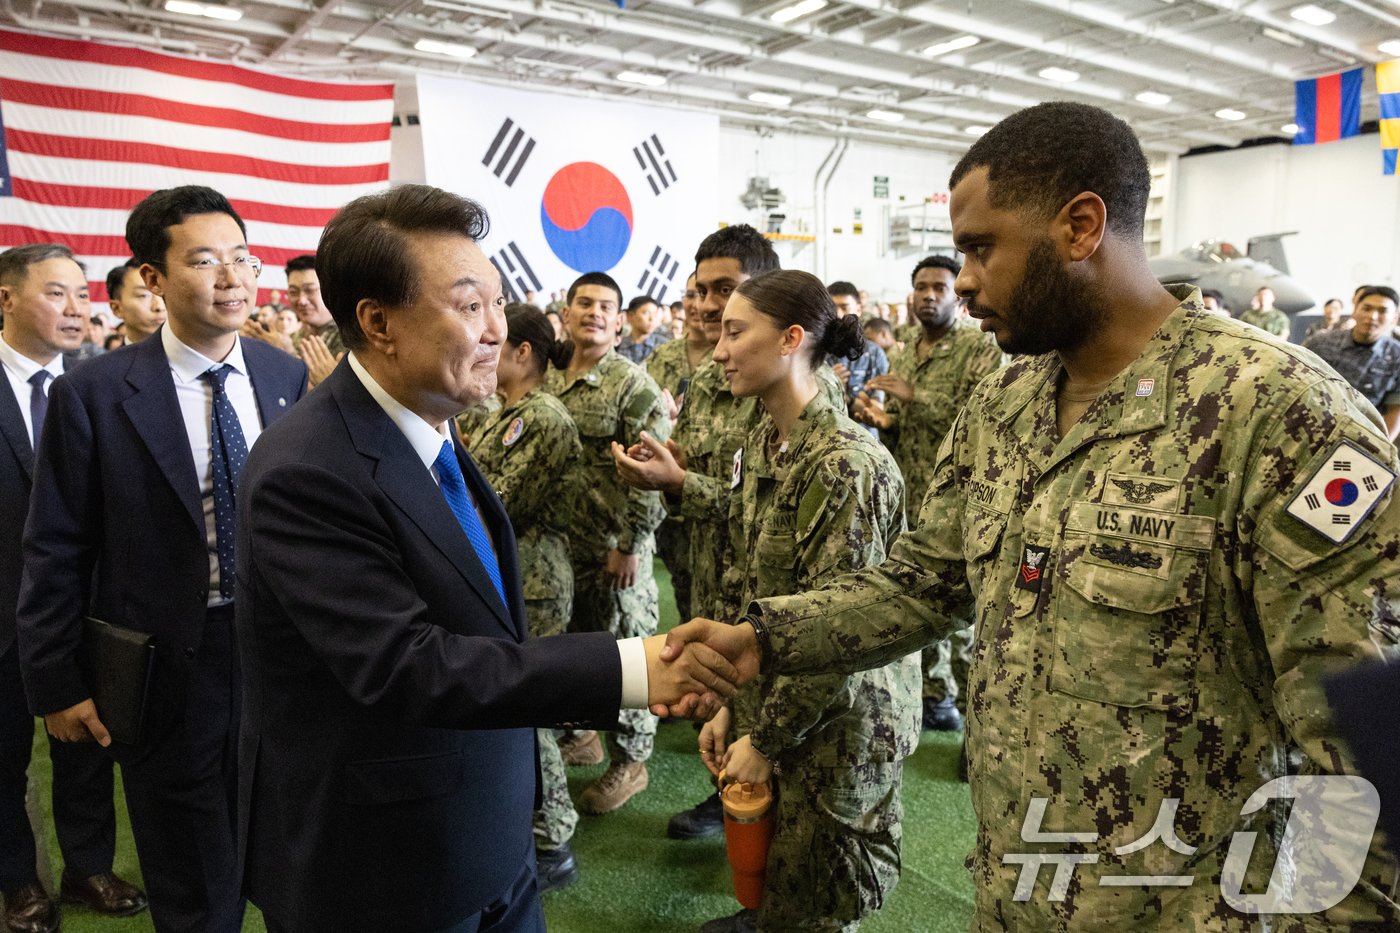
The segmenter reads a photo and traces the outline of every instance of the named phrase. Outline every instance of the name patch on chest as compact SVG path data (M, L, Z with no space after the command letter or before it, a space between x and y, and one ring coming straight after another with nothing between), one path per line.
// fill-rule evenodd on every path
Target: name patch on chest
M1195 549L1210 549L1214 537L1214 520L1210 516L1178 513L1164 513L1151 510L1120 507L1090 502L1077 502L1071 508L1066 527L1066 531L1087 533L1097 537L1113 537Z

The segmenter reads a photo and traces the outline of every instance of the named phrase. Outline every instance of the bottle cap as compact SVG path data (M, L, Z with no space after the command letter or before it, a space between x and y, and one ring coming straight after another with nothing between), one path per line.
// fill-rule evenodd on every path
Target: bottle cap
M720 778L720 797L726 814L734 819L744 821L757 819L762 816L771 808L773 801L772 789L768 783L753 784L728 781L722 772Z

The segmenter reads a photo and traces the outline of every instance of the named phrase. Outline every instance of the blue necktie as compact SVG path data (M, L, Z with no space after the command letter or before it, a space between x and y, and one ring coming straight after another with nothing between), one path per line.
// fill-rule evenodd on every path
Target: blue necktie
M210 448L216 541L220 582L220 594L224 599L233 598L235 577L234 547L235 531L235 490L249 451L238 418L225 390L225 382L232 369L226 365L221 365L200 374L213 388Z
M445 441L435 462L441 491L501 598L503 604L509 605L505 595L498 561L490 539L468 491L451 441Z
M48 405L48 400L46 390L46 381L53 376L47 369L41 369L29 378L28 382L31 386L31 393L29 405L32 424L33 446L37 454L44 420Z

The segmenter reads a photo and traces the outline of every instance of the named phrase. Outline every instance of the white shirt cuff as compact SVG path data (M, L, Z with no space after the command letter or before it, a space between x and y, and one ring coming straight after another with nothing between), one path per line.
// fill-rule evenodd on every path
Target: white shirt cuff
M622 638L617 642L621 667L622 683L620 709L648 709L649 687L646 658L642 637Z

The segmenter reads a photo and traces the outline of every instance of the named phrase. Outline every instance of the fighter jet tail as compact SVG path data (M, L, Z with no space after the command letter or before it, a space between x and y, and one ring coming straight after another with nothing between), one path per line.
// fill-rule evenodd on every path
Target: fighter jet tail
M1247 245L1247 256L1251 259L1268 264L1281 273L1286 275L1290 272L1282 239L1287 236L1295 235L1297 231L1284 232L1262 235L1249 238Z

